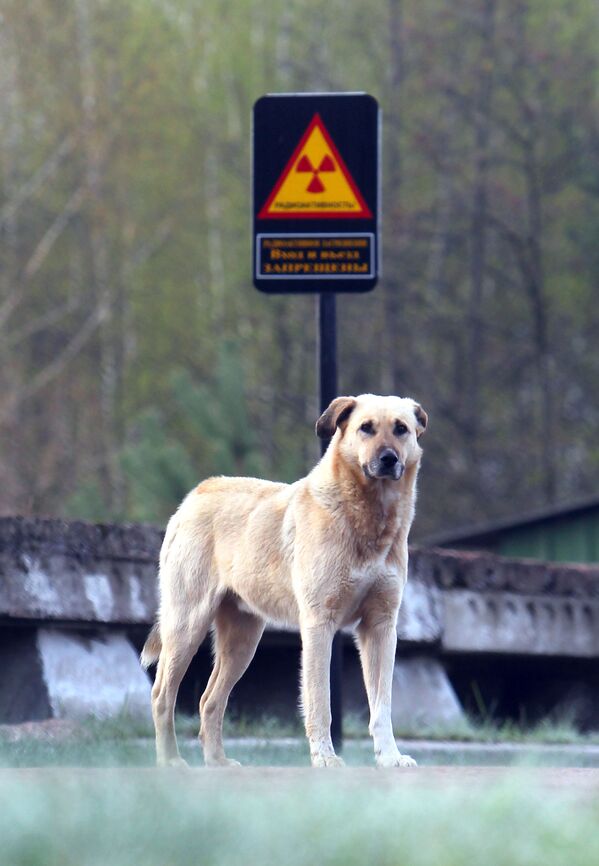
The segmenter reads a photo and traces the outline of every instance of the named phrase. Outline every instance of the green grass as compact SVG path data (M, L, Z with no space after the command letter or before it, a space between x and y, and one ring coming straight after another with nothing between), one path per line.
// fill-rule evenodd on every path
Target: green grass
M598 794L554 787L543 790L523 770L513 771L512 780L482 784L472 777L458 787L439 778L436 783L401 774L371 772L359 778L348 772L307 771L292 778L273 770L263 779L250 771L136 771L134 767L151 767L155 761L151 726L124 717L109 721L89 720L68 737L24 737L15 742L0 732L0 767L48 767L41 771L0 770L0 866L232 866L357 866L368 862L381 866L592 866L599 864ZM264 737L263 744L236 742L227 752L247 764L309 767L308 752L303 736L282 748L272 738L300 734L299 726L283 726L267 717L258 723L242 719L228 723L228 736ZM189 734L197 734L197 721L178 718L182 754L195 766L201 765L201 751ZM348 738L342 754L350 766L373 765L372 748L361 740ZM530 736L529 732L485 726L486 741ZM532 741L564 739L570 732L544 726ZM68 770L64 767L113 767L112 772ZM349 719L363 736L363 723ZM446 763L437 753L434 763Z
M597 737L584 737L567 725L557 726L546 723L532 730L526 730L514 725L495 726L470 724L452 728L420 729L416 738L413 731L397 731L400 740L412 740L403 750L411 754L422 764L511 764L530 761L560 765L593 766L599 764L599 757L593 753L585 753L585 746L597 741ZM153 729L150 723L123 716L112 720L88 720L67 735L42 736L26 735L13 742L7 730L0 729L0 767L78 766L83 767L151 767L154 763ZM236 719L227 722L225 736L236 740L227 746L227 753L244 764L259 766L308 766L309 760L307 744L299 723L282 724L276 719L266 717L260 720ZM501 748L491 754L465 749L457 752L450 750L432 752L418 742L423 739L500 745L514 743L532 746L543 743L576 745L579 754L553 752L545 756L522 754L511 754ZM373 753L364 722L350 716L346 721L343 757L350 766L373 766ZM176 720L181 753L191 765L202 765L202 754L197 741L197 719L180 717ZM290 738L284 745L276 743L283 737ZM254 738L252 742L243 742L248 737Z
M459 789L416 785L345 784L342 773L316 773L283 783L269 781L242 785L243 773L227 773L203 778L203 773L150 772L139 779L124 771L110 775L81 776L63 770L42 779L0 774L0 818L1 862L10 866L208 866L254 866L356 866L369 863L388 866L594 866L599 862L596 801L540 791L530 781Z
M445 725L421 725L410 727L396 727L395 736L400 739L463 742L540 744L573 744L578 745L599 744L599 732L581 734L572 722L566 719L557 720L546 719L533 726L510 721L499 723L490 719L482 722L465 718ZM304 731L300 720L283 722L275 718L267 716L260 718L233 717L225 719L224 732L226 737L304 737ZM343 723L344 737L349 740L368 738L368 721L366 716L346 712ZM198 719L191 717L179 717L177 724L178 732L190 736L197 735Z
M396 737L419 740L442 740L458 742L507 743L536 744L599 744L599 732L583 734L578 731L574 724L566 720L557 721L545 720L533 726L522 725L512 721L499 722L491 721L479 722L466 720L443 726L422 726L417 729L411 728L399 728L395 730Z
M568 719L556 720L546 719L532 726L509 721L499 723L490 719L483 722L466 719L445 725L405 727L395 728L395 736L400 739L463 742L540 744L599 744L599 732L583 734ZM303 738L304 730L300 719L282 720L274 716L250 717L227 714L224 723L224 736L232 738L248 737L269 739L284 737ZM154 734L151 722L132 719L125 714L114 719L103 721L90 720L84 724L84 729L104 738L108 737L118 740L128 740L133 737L152 738ZM344 737L348 740L368 738L368 721L366 716L346 712L343 723ZM178 715L176 722L177 734L181 737L197 737L199 720L196 716Z

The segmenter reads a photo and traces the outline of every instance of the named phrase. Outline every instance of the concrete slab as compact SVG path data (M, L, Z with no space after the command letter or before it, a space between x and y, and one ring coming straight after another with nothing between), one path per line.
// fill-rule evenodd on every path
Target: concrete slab
M559 596L539 596L502 592L475 592L468 590L454 590L444 594L442 602L444 624L442 642L443 649L462 652L483 652L595 658L599 655L599 600Z
M395 665L393 680L392 717L394 728L444 725L464 719L463 710L442 665L434 658L420 656L406 659L398 658Z
M428 586L420 582L409 580L405 588L397 626L399 640L410 643L434 643L440 640L442 633L442 603L441 594L436 587Z
M112 526L71 521L16 518L0 518L0 617L6 620L65 623L127 625L152 624L157 606L157 564L162 535L160 528L134 525Z
M53 717L77 719L92 715L101 718L109 718L124 713L138 717L150 718L150 680L140 667L137 654L123 634L110 634L99 637L89 637L52 629L38 629L37 642L43 677Z
M19 722L52 718L79 719L88 717L109 718L124 713L137 717L150 719L150 681L140 666L136 652L123 633L95 635L52 629L12 629L0 631L0 723L14 724Z

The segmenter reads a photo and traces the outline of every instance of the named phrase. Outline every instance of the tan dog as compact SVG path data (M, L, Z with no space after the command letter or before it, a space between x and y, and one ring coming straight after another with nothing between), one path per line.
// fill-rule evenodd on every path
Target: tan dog
M215 665L200 703L201 737L206 765L231 765L223 750L222 723L230 692L252 659L267 621L300 627L302 643L302 703L313 766L341 766L330 737L329 668L333 635L339 628L354 624L370 709L370 726L378 766L412 766L416 762L398 752L391 725L391 690L397 637L396 621L407 576L408 536L414 513L416 480L422 451L417 440L427 426L426 412L411 398L365 396L336 398L316 423L317 436L332 439L326 454L308 476L290 485L248 478L210 477L189 494L168 524L160 556L160 614L140 657L144 666L159 660L152 698L158 764L181 765L174 728L174 708L180 681L209 628L214 625Z

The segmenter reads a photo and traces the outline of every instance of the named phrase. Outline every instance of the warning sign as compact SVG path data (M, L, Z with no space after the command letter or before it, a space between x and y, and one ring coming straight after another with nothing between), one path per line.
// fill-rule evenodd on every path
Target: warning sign
M268 198L258 215L258 219L285 218L340 218L369 219L373 216L318 113L316 112Z
M341 279L349 277L368 279L374 276L374 236L370 233L349 235L315 234L288 235L258 234L256 251L257 273L263 279L276 279L285 274L290 279Z
M380 113L376 100L366 93L267 94L255 102L252 121L252 272L254 285L261 291L271 293L330 292L366 292L375 287L381 271L380 224Z

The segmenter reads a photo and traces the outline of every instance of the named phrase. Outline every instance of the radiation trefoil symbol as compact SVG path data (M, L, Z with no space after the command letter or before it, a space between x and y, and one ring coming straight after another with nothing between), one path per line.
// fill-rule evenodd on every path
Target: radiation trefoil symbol
M312 165L308 156L305 153L301 158L295 169L296 172L304 173L308 172L314 174L306 188L306 191L312 193L321 193L325 192L325 186L319 176L320 172L333 172L337 169L332 159L327 153L322 159L317 168Z
M258 219L297 218L371 218L372 214L319 115L315 114L264 205L258 214Z

